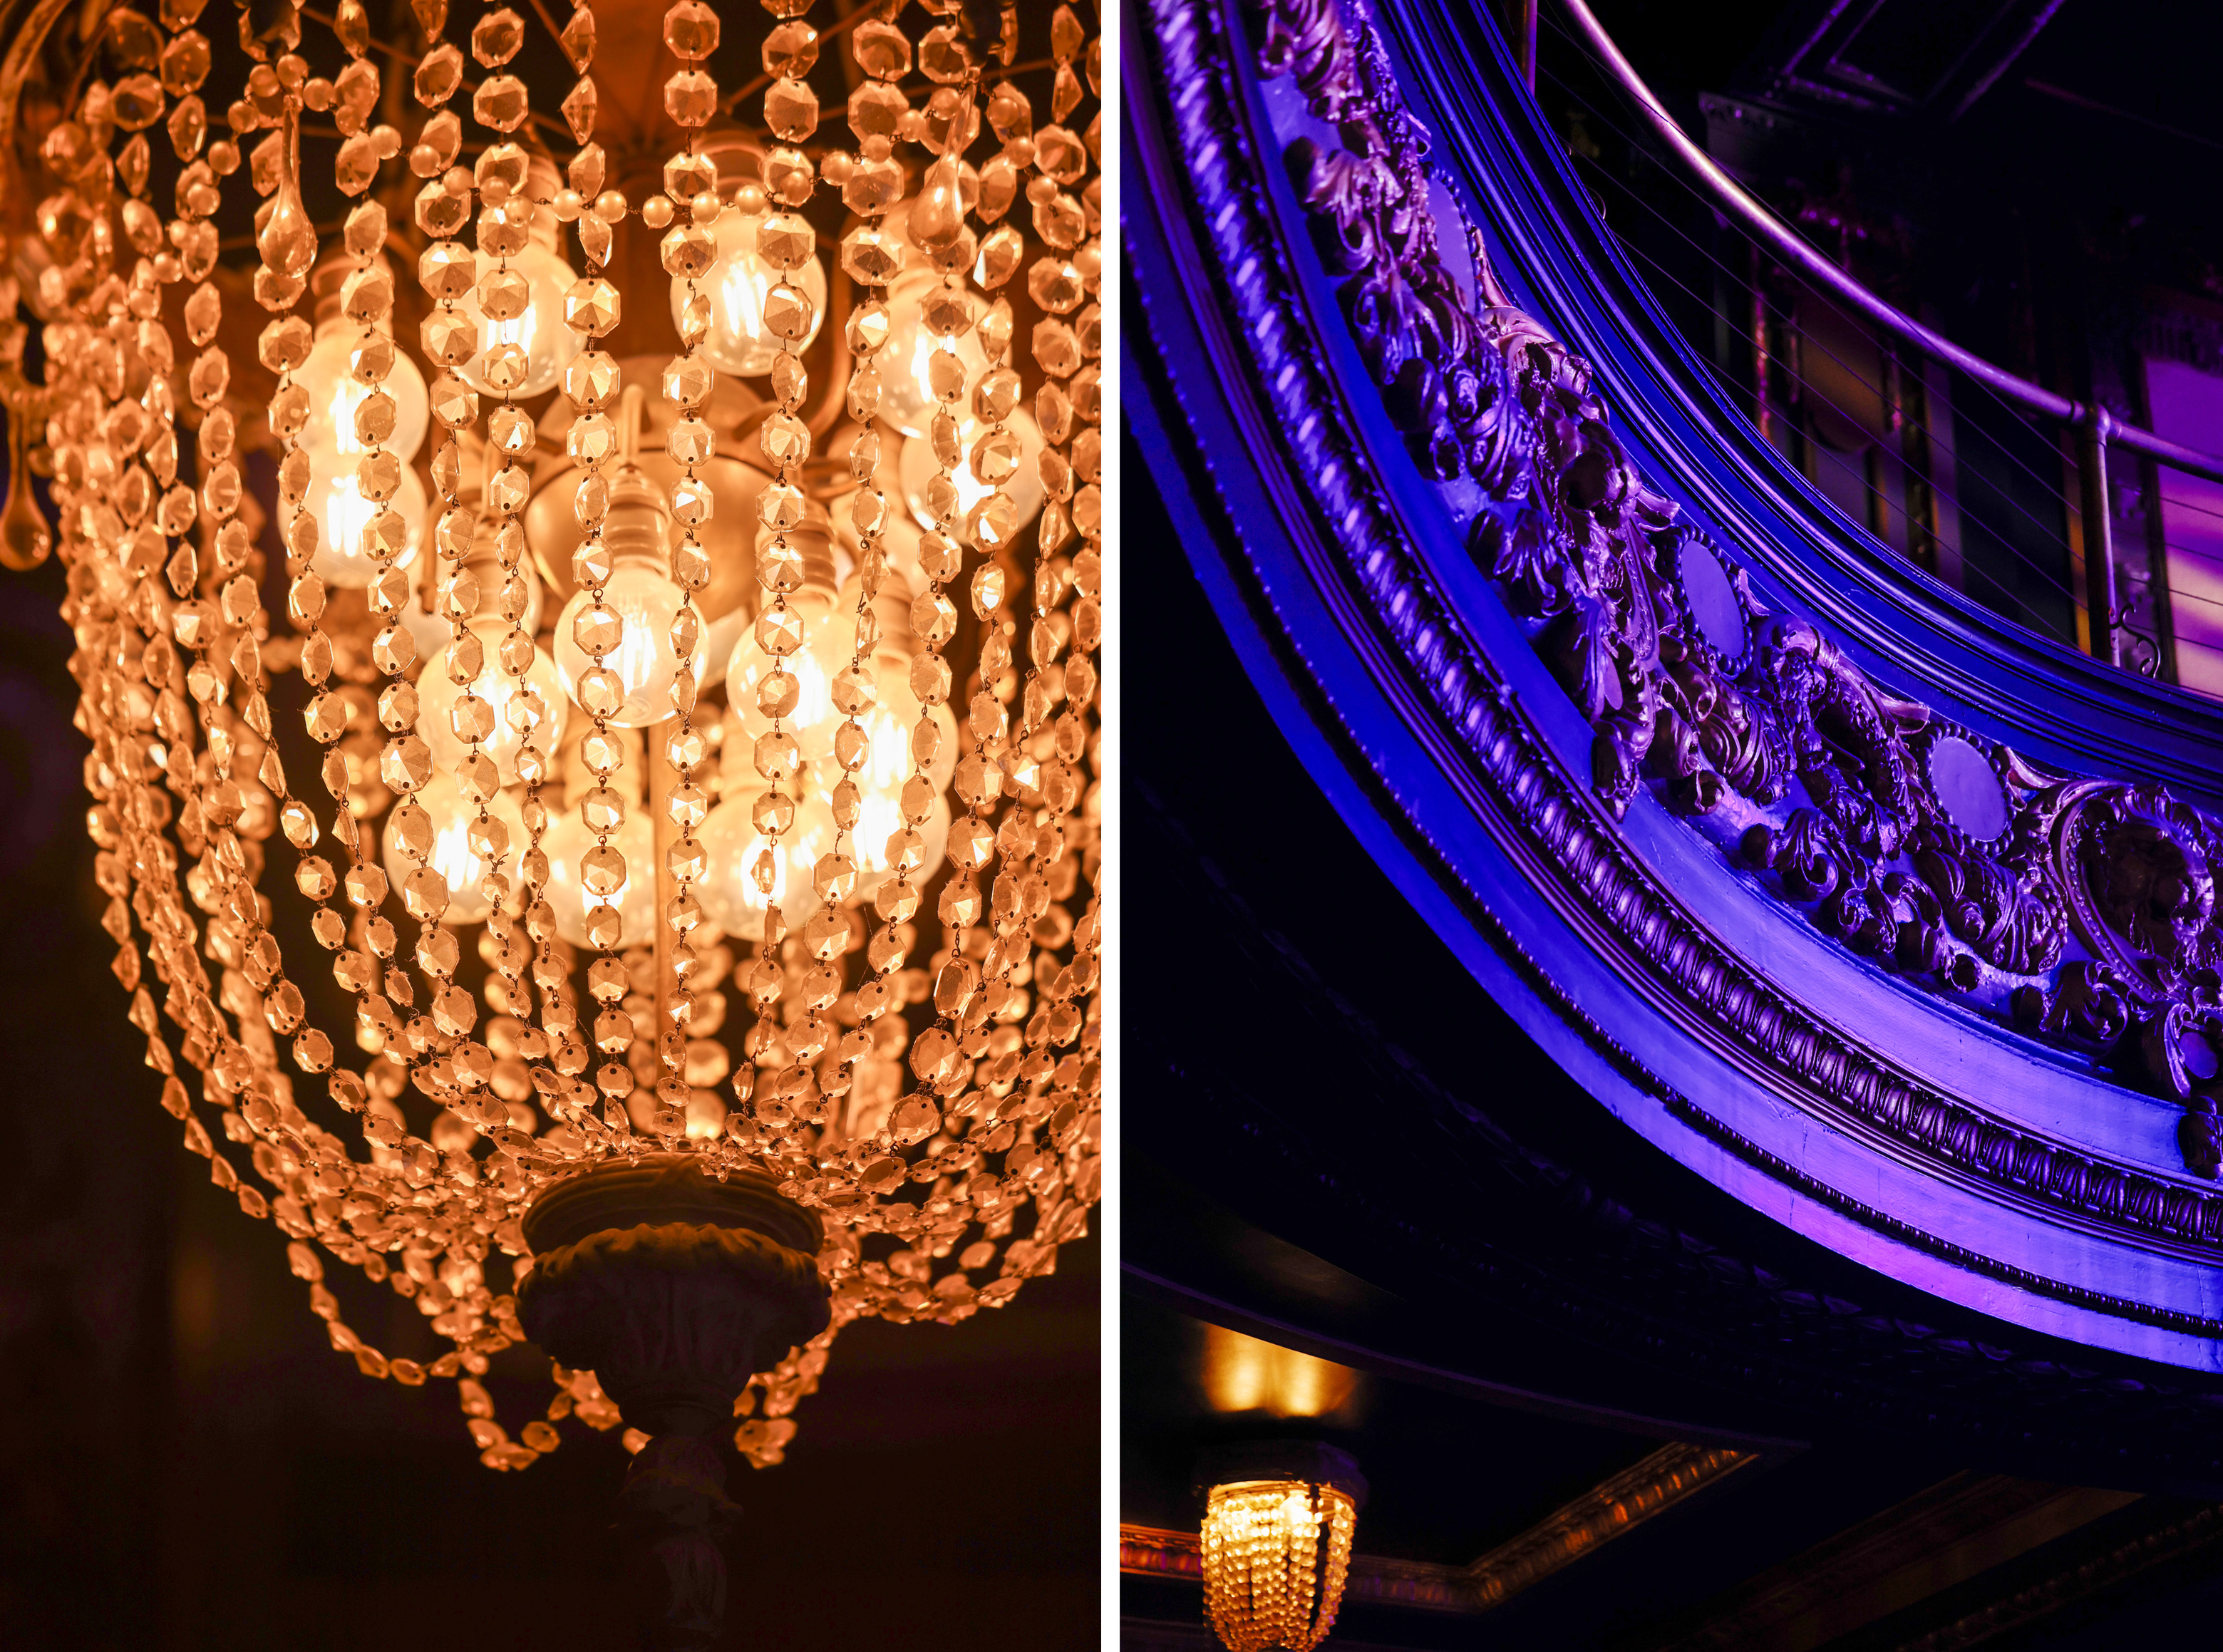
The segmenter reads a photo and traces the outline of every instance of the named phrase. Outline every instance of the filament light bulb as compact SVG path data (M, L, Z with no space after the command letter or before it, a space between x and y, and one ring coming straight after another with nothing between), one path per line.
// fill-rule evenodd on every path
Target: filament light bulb
M682 662L671 633L683 596L670 575L670 512L661 492L630 463L619 470L603 534L614 564L599 601L591 588L583 586L569 601L557 621L554 658L564 691L584 710L623 728L646 727L673 714L671 690ZM687 663L699 676L702 648L699 621L690 640Z
M446 772L436 772L414 798L431 817L434 842L425 865L441 874L447 885L450 903L442 920L453 925L483 923L494 908L482 886L488 873L499 869L513 873L527 840L520 804L507 792L497 791L486 804L487 821L481 821L479 806L465 796L456 780ZM400 888L419 866L402 852L390 817L384 836L382 859L388 880Z
M363 547L363 535L385 507L361 495L356 475L356 457L332 457L311 455L313 482L305 508L319 526L319 547L312 559L312 568L329 586L362 590L370 585L380 571L379 561ZM390 565L405 570L413 566L419 555L427 508L426 490L412 467L403 466L396 491L387 504L404 520L406 533L403 546ZM326 465L344 467L328 474Z
M457 371L476 391L522 400L543 394L556 383L564 367L582 350L582 336L564 320L564 300L575 278L572 269L559 253L535 240L507 261L507 272L524 281L527 297L523 311L510 318L496 320L485 314L475 285L457 306L477 328L477 352ZM519 376L513 381L504 381L512 372Z
M583 857L601 841L575 807L556 812L543 835L542 847L550 861L546 898L554 911L558 935L572 946L589 946L588 914L603 903L620 913L627 941L648 941L655 900L654 832L647 810L637 803L627 804L625 821L607 837L626 863L624 882L612 892L599 895L587 886L583 872Z
M451 768L473 748L457 731L453 722L466 690L485 703L493 725L475 747L496 764L505 785L519 781L517 762L530 723L533 743L545 756L556 751L566 719L566 699L554 661L523 633L513 633L507 621L489 619L474 621L469 628L482 647L482 669L467 685L453 683L447 670L451 643L444 644L428 658L418 684L421 701L418 728L437 762ZM529 649L531 660L522 678L511 675L504 665L506 650Z
M759 233L765 217L731 208L721 213L715 225L716 255L710 268L694 285L711 304L711 324L701 350L714 368L741 378L768 375L783 348L799 353L816 338L823 323L828 287L822 262L814 255L795 271L784 273L759 253ZM779 319L778 306L772 290L784 281L808 300L809 320L801 336L784 339L772 323ZM670 288L674 326L680 326L689 283L675 279Z
M1037 463L1042 448L1039 427L1029 413L1015 408L1007 418L1001 433L975 420L960 424L960 464L945 479L929 439L915 436L903 445L897 477L912 516L923 529L935 526L939 505L967 540L975 539L981 507L1000 493L1002 498L986 543L1006 545L1039 514L1044 496ZM992 451L982 451L983 440L992 441ZM982 471L999 481L983 480Z
M394 402L394 423L391 434L379 446L406 463L419 451L430 425L429 396L423 374L407 353L395 350L381 329L368 340L361 326L343 318L329 318L319 325L312 348L295 374L295 382L306 393L309 413L297 439L314 461L343 459L348 470L369 446L356 435L356 413L374 390L383 390ZM366 344L390 360L384 378L375 385L356 376ZM323 476L327 465L317 462L317 473Z
M746 940L762 939L766 903L777 903L790 926L820 906L811 873L817 861L834 847L834 823L823 798L806 785L795 804L792 822L774 843L759 830L754 817L758 791L729 797L709 813L697 833L711 870L696 887L706 913L727 935ZM767 851L773 856L773 876L769 894L757 882L757 867ZM791 798L797 794L792 786L785 789Z
M778 721L782 728L795 737L803 760L814 762L830 755L840 718L832 701L833 679L848 666L853 655L854 615L837 609L814 615L805 621L803 647L776 662L761 650L753 627L744 632L735 646L727 673L728 700L736 715L740 737L750 745L773 728L773 720L760 709L759 691L762 680L779 666L797 680L797 705Z
M975 329L967 329L951 343L928 329L923 319L923 303L943 281L931 268L918 268L899 276L888 288L890 332L880 355L883 390L878 411L881 418L910 438L925 437L934 412L941 405L935 395L929 374L930 359L935 350L951 348L964 366L966 383L975 384L988 364Z

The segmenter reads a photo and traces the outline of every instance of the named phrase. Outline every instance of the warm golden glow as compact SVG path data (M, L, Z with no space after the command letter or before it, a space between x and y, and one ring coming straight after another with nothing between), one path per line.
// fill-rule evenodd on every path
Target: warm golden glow
M1203 1370L1206 1400L1214 1410L1223 1412L1264 1411L1281 1417L1320 1416L1341 1409L1354 1397L1360 1374L1351 1369L1212 1324L1206 1327Z
M1200 1538L1206 1615L1228 1652L1308 1652L1328 1635L1338 1609L1347 1574L1356 1513L1353 1499L1335 1486L1291 1481L1250 1481L1212 1487Z
M978 36L944 6L847 8L816 0L417 9L408 57L375 36L389 9L343 1L248 43L191 28L200 4L103 0L94 28L26 36L23 97L57 165L0 253L0 409L14 445L0 563L60 560L117 980L167 1113L245 1216L280 1232L325 1338L371 1381L450 1384L482 1463L520 1470L556 1448L559 1422L619 1429L619 1406L581 1369L512 1432L479 1379L493 1351L519 1344L525 1214L551 1185L653 1148L723 1178L759 1170L820 1219L833 1323L749 1380L733 1440L755 1465L776 1462L840 1327L861 1318L957 1324L1050 1271L1099 1197L1103 907L1100 48L1088 9L1053 0ZM390 1357L341 1319L392 1279L446 1350ZM223 91L226 136L211 132L202 81ZM860 111L821 123L821 87Z

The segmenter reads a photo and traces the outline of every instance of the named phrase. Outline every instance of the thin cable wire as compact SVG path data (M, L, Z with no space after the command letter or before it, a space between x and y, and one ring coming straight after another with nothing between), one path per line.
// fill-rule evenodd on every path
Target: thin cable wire
M1798 337L1803 346L1817 350L1863 388L1882 396L1883 388L1865 376L1858 366L1844 360L1808 332L1797 327L1792 312L1763 290L1752 287L1747 277L1732 268L1645 197L1593 159L1592 167L1600 180L1610 180L1618 192L1636 204L1703 261L1747 292ZM1666 263L1610 226L1619 244L1696 303L1703 312L1733 326L1742 327L1743 317L1729 315L1673 274ZM2059 484L2046 478L1984 424L1970 419L1960 420L2066 510L2074 509ZM1631 152L1651 154L1560 73L1544 68L1559 89L1628 147ZM1969 380L1985 392L1992 406L2037 443L2057 451L2058 436L2035 425L2025 413L1978 381ZM2030 571L2075 606L2079 599L2059 578L1994 531L1987 534ZM1783 360L1777 363L1785 377L1814 399L1857 426L1859 419ZM1973 574L2025 614L2035 615L2021 594L1963 555L1963 576ZM2066 547L2063 530L2040 520L2009 490L1996 486L1991 490L2046 537ZM2162 495L2165 504L2178 512L2223 522L2223 510ZM2203 606L2223 608L2223 600L2180 591L2165 577L2160 581L2174 597ZM1958 442L1946 444L1920 419L1911 418L1902 408L1900 415L1936 445L1949 452L1958 450ZM1967 501L1938 489L1933 478L1923 479L1938 495L1952 500L1966 518L1981 527L1981 519L1970 511ZM1659 168L1702 207L1712 208L1694 187L1667 167ZM1863 475L1859 479L1886 512L1895 509L1911 514L1886 497ZM2155 583L2151 571L2137 570L2134 558L2123 559L2124 572L2145 575L2132 583L2148 589ZM1552 28L1595 66L1596 55L1553 20ZM1827 292L1817 291L1813 294L1839 316L1859 325ZM1740 392L1708 362L1706 365L1735 406ZM2221 564L2223 558L2211 558L2186 547L2164 545L2163 550ZM2157 482L2175 473L2163 461L2155 460ZM2187 640L2188 646L2209 646Z
M1556 72L1546 70L1559 86L1595 117L1633 153L1640 153L1657 162L1657 156L1584 97L1581 91ZM2032 423L2026 413L1979 381L1972 380L2006 416L2050 448L2056 445L2056 434ZM1555 17L1550 26L1610 85L1618 87L1618 80L1587 43L1575 36ZM2031 468L1989 432L1979 426L1976 432L1999 447L2003 456L2025 470L2040 486L2058 495L2060 489ZM1659 169L1679 188L1710 214L1716 212L1714 205L1674 168L1662 165ZM1817 288L1814 294L1842 318L1866 331L1867 321L1842 308L1833 295ZM1694 249L1718 264L1705 250L1692 241ZM1661 220L1678 234L1684 233L1663 216Z
M1600 162L1590 161L1601 179L1607 180L1716 269L1753 293L1754 297L1777 318L1864 387L1882 395L1882 388L1862 375L1860 369L1797 327L1793 311L1762 290L1750 288L1748 277L1733 269L1622 179L1614 178ZM2046 478L1983 425L1971 421L1968 427L2025 475L2051 498L2059 501L2066 510L2073 508L2059 484ZM1555 72L1546 70L1554 82L1604 127L1635 150L1639 148L1631 137ZM1993 396L2000 409L2033 438L2050 449L2056 448L2057 438L2030 422L2017 407ZM1865 327L1865 322L1840 307L1825 291L1801 287L1853 325ZM1662 167L1666 176L1701 206L1711 211L1710 204L1685 180ZM1714 316L1738 325L1741 319L1713 308L1711 302L1693 293L1690 293ZM2023 514L2044 532L2058 538L2062 531L2041 521L2025 509ZM1918 419L1909 419L1933 442L1953 449ZM1608 224L1620 243L1633 250L1634 244ZM1804 388L1813 388L1803 377L1798 379Z
M1658 273L1658 277L1704 306L1708 301L1673 274L1667 266L1633 241L1617 236L1625 250ZM1832 410L1849 423L1859 425L1858 416L1829 396L1811 380L1792 369L1787 362L1778 363L1785 378L1798 385L1814 401ZM2049 539L2062 545L2065 560L2065 538L2060 527L2038 517L2011 493L2005 489L1995 489L2001 500ZM1810 336L1802 332L1799 337L1821 354L1842 367L1848 375L1870 389L1878 388L1860 377L1858 369ZM2074 595L2051 574L2004 538L1999 539L2034 572L2052 583L2074 602ZM1903 413L1902 417L1936 445L1951 453L1958 451L1917 418ZM1716 365L1700 357L1702 363L1724 390L1734 406L1741 389L1723 377ZM1949 500L1962 512L1972 514L1966 501L1939 489L1934 479L1924 476L1924 483ZM1863 482L1887 510L1896 509L1905 514L1905 506L1891 500L1864 478ZM1724 320L1735 319L1710 307L1708 312ZM1778 312L1788 322L1788 313ZM1903 457L1899 463L1908 464Z
M2058 577L2000 535L1993 533L1989 536L2006 549L2024 567L2075 606L2075 594ZM2025 597L1965 555L1962 558L1964 574L1974 574L2022 610L2034 612ZM1659 278L1700 302L1704 301L1656 259L1630 241L1622 240L1622 245L1634 256L1657 272ZM1912 517L1903 503L1886 496L1871 480L1848 463L1842 468L1856 475L1865 489L1884 509ZM1802 376L1792 372L1786 365L1784 372L1817 400L1850 421L1857 423L1853 415ZM1733 399L1735 388L1724 380L1712 363L1701 359L1703 368ZM2042 530L2046 526L2006 495L2001 495ZM1955 498L1955 507L1969 515L1965 503Z
M1732 268L1625 180L1613 176L1599 161L1577 154L1576 159L1589 160L1601 179L1608 180L1699 256L1733 281L1746 287L1772 313L1866 388L1882 394L1881 387L1863 376L1857 366L1836 355L1809 333L1797 329L1792 311L1766 293L1749 288L1748 277ZM1984 425L1970 420L1968 427L2066 510L2081 511L2081 505L2069 500L2060 484L2044 475ZM2036 424L2028 413L1981 380L1961 377L2036 442L2057 452L2058 433ZM1546 68L1541 72L1633 152L1643 154L1658 164L1656 156L1557 72ZM1681 191L1711 214L1714 207L1697 188L1673 169L1664 165L1658 167ZM1830 292L1801 286L1852 325L1865 328L1865 321L1843 307ZM1552 28L1593 66L1603 67L1590 47L1554 19ZM2186 512L2223 522L2223 509L2173 499L2169 502ZM2066 540L2061 530L2038 520L2011 496L2005 497L2042 532ZM1683 289L1718 318L1736 325L1742 320L1714 308L1710 302L1686 287ZM2158 474L2183 475L2164 462L2140 453L2134 457L2154 463ZM1909 419L1935 444L1940 438L1918 419ZM1811 391L1812 384L1787 369L1785 373ZM1617 241L1634 250L1634 244L1615 230ZM1832 401L1836 411L1852 416Z

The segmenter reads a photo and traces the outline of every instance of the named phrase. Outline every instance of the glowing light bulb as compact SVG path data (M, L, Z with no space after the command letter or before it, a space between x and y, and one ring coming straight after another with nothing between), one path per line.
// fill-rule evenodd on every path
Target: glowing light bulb
M356 433L356 413L375 388L383 390L394 402L394 424L391 434L379 446L406 463L418 454L429 428L429 396L423 375L410 356L395 349L381 330L366 340L363 328L340 317L322 322L312 348L294 378L307 395L309 412L297 442L316 459L343 459L348 471L368 446ZM356 377L356 363L367 344L391 359L385 378L376 387ZM318 462L316 472L324 476L328 466Z
M784 342L766 322L767 302L784 274L759 253L758 235L765 217L729 209L720 215L715 228L716 255L710 268L694 285L711 301L711 325L702 347L705 357L719 370L744 378L768 375L783 347L799 352L816 338L822 325L828 298L827 277L822 261L814 256L785 279L809 300L809 321L802 337ZM675 327L680 325L689 283L675 279L671 287L671 307Z
M554 911L558 935L572 946L589 946L588 914L599 904L606 904L620 914L626 942L648 943L655 904L654 829L646 808L637 804L628 806L625 821L608 839L625 861L625 881L608 896L597 897L583 882L582 859L600 842L575 807L559 811L551 809L551 821L543 835L542 847L550 861L546 898Z
M900 276L888 287L891 331L878 357L883 384L879 416L904 434L913 438L926 436L933 412L939 407L929 375L930 356L948 343L924 325L922 306L927 295L941 285L941 278L930 269L920 268ZM964 366L966 384L975 384L988 363L975 330L967 330L954 340L954 352Z
M859 719L867 731L869 757L854 778L860 795L856 822L852 830L850 854L858 871L855 887L847 904L854 905L871 897L892 870L897 834L915 829L920 841L910 880L922 885L937 871L946 854L952 817L947 794L948 775L936 776L936 768L954 772L957 743L955 721L946 706L935 707L934 718L944 733L941 750L928 773L936 790L928 819L911 829L901 815L901 790L912 773L911 730L917 719L917 703L905 693L897 703L877 706ZM841 777L832 764L814 768L811 799L832 820L832 790Z
M618 471L603 534L614 565L598 604L593 590L583 586L568 602L557 621L554 658L564 690L583 709L621 727L645 727L671 716L671 688L682 664L671 632L683 595L670 575L670 511L660 490L629 463ZM703 646L698 621L685 664L700 677Z
M379 562L363 548L362 534L384 508L361 495L355 475L356 457L330 457L311 454L312 483L305 508L319 524L319 547L312 559L312 568L330 586L356 589L368 587L379 574ZM406 542L392 565L405 570L414 565L420 547L427 505L427 493L413 468L404 465L397 489L388 504L406 523Z
M833 706L832 682L852 661L855 633L854 613L836 609L810 615L804 621L804 646L777 663L758 644L753 627L744 632L735 646L727 672L728 701L737 715L740 738L751 744L772 728L774 721L759 709L759 685L780 664L797 682L797 704L779 719L780 727L794 736L803 760L815 762L829 755L841 717Z
M957 727L948 706L935 706L930 715L943 735L927 775L935 793L929 817L916 828L917 844L901 844L897 835L912 830L901 813L901 792L914 772L911 734L922 709L897 672L883 663L878 672L881 702L858 717L867 734L867 759L853 775L860 793L857 819L848 835L847 852L856 868L855 886L843 904L854 906L869 899L893 870L895 850L910 849L913 882L924 884L945 859L953 817L946 794L958 754ZM755 779L738 713L728 715L729 783L740 785L708 816L699 833L712 870L699 887L705 911L725 932L750 940L761 937L766 896L756 881L756 866L771 844L753 818L762 783ZM778 839L771 895L791 924L822 905L814 883L816 865L837 843L832 796L843 774L830 760L808 767L801 784L788 793L795 798L793 822Z
M925 709L910 691L906 676L881 670L878 678L881 703L860 717L869 735L869 759L855 777L860 793L859 817L853 834L858 873L857 899L871 896L891 870L893 839L908 826L900 811L900 793L914 771L913 729ZM912 882L923 884L939 868L946 854L952 816L947 793L954 772L960 744L955 717L947 704L937 704L928 712L942 736L924 772L935 794L931 814L914 829L923 841L919 864L911 873Z
M711 811L697 832L711 869L697 887L706 913L728 936L753 941L762 938L766 900L777 903L790 927L822 905L813 885L812 868L833 848L835 833L831 812L822 798L807 788L795 806L793 820L773 851L774 875L768 897L755 879L758 863L771 845L756 826L753 816L757 791L729 797Z
M494 909L482 886L488 872L500 869L513 876L527 840L520 804L507 792L497 792L486 804L487 822L482 824L478 805L466 798L452 776L437 772L415 797L433 822L433 846L425 863L445 879L450 901L442 921L458 925L482 923ZM390 821L383 840L382 859L388 879L398 888L417 868L417 864L402 853Z
M540 394L554 385L566 366L582 350L582 337L564 320L564 298L575 280L574 272L559 253L535 240L507 261L508 270L526 281L528 298L524 310L513 318L497 321L484 315L475 286L457 307L477 328L477 353L457 370L460 377L482 394L507 394L520 400ZM519 376L505 387L494 352Z
M1008 545L1019 531L1039 514L1044 496L1037 463L1042 449L1039 426L1027 412L1014 409L1006 420L1004 432L976 469L976 451L992 428L974 421L960 424L960 463L945 484L930 440L916 436L904 443L898 463L898 478L911 514L923 529L935 526L937 503L948 508L949 520L962 524L962 537L975 539L980 507L1001 490L1003 499L986 542ZM954 488L952 497L945 501L939 495L944 485ZM1000 480L994 483L981 479L980 470Z
M526 735L519 720L536 716L532 741L545 755L552 755L560 741L566 717L566 701L555 662L526 637L514 637L507 621L490 618L474 621L469 628L482 647L482 668L468 686L472 695L487 703L494 726L476 747L496 764L505 785L518 781L517 760ZM438 764L452 767L472 748L455 730L452 719L466 687L451 681L447 668L451 643L441 646L427 659L418 683L421 700L417 728ZM521 680L504 669L504 650L520 646L530 650L530 663Z

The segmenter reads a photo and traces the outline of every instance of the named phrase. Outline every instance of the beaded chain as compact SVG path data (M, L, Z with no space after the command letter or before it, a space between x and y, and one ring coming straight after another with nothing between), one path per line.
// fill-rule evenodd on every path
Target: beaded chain
M1101 47L1079 9L890 1L816 27L809 0L764 0L764 18L672 0L652 106L617 114L592 73L609 17L496 6L451 40L445 0L411 0L406 11L251 9L205 31L197 0L111 9L43 147L37 291L44 382L23 376L25 328L3 335L12 457L51 473L54 527L8 526L6 561L63 560L98 879L127 1012L187 1144L249 1217L272 1222L334 1346L376 1380L450 1381L482 1461L520 1469L558 1446L564 1421L624 1427L592 1371L556 1370L553 1401L512 1435L481 1379L520 1341L521 1215L551 1182L645 1150L694 1153L713 1176L759 1170L823 1218L834 1326L757 1377L739 1402L735 1442L757 1464L778 1462L841 1327L861 1317L954 1322L1004 1302L1083 1233L1100 1186ZM388 1352L354 1331L381 1284L414 1303L430 1340ZM216 220L243 174L255 233L230 264ZM742 31L763 76L729 91L714 76ZM535 111L530 83L556 65L572 77L557 116ZM1348 1544L1332 1498L1313 1509L1332 1570ZM1319 1638L1291 1574L1284 1632ZM242 94L217 113L201 97L211 76Z

